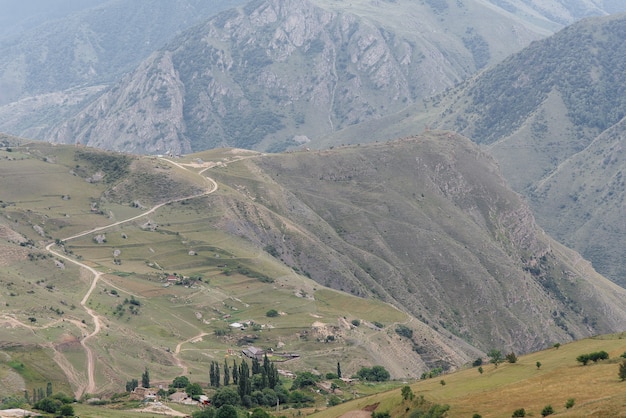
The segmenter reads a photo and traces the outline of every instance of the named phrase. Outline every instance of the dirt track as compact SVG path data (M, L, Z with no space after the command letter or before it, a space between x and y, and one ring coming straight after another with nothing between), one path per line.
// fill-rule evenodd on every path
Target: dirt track
M94 311L87 307L87 303L99 280L103 273L98 271L84 263L51 249L57 244L53 242L46 246L46 250L57 257L67 260L90 272L93 276L90 287L82 299L80 304L92 319L94 326L93 331L82 338L80 342L85 352L87 359L87 381L85 382L61 353L55 350L54 359L66 375L68 379L74 386L74 395L78 398L87 393L98 393L95 378L95 360L93 351L87 342L93 338L100 332L102 325L102 318ZM218 189L217 183L212 179L201 174L211 167L207 167L198 173L209 183L210 187L204 192L196 195L179 198L158 204L139 215L101 227L91 229L74 235L63 240L65 242L142 218L154 212L163 206L168 204L193 198L209 195ZM186 374L187 368L178 357L181 345L196 338L204 336L201 334L177 345L175 356L177 364ZM161 159L185 170L189 170L181 164L163 158ZM29 327L28 325L20 323L19 325Z

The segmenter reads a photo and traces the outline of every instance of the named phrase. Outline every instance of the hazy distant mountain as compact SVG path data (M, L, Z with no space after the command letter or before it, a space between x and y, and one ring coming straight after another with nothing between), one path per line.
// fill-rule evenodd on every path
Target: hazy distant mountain
M303 144L317 137L365 120L379 118L455 84L481 68L498 61L510 53L549 33L547 29L497 8L471 3L455 3L444 7L438 2L356 2L352 5L300 0L251 1L244 7L228 11L186 32L154 55L84 110L47 134L45 138L54 142L78 142L104 148L145 153L186 152L220 146L233 146L274 151ZM495 27L490 21L502 22Z
M86 3L99 5L81 10L59 19L47 20L21 34L19 38L12 37L0 43L0 104L5 104L25 97L64 90L69 88L112 81L130 69L156 49L162 46L178 32L228 6L240 3L242 1L228 0L206 2L197 0L151 1L116 1ZM9 8L5 16L11 16L12 7ZM41 11L48 10L50 4Z
M8 39L19 36L21 34L38 26L44 22L61 19L69 15L78 11L90 8L108 1L109 0L30 0L26 1L14 0L0 0L0 41L4 42Z
M489 149L498 159L505 175L515 188L528 194L541 224L555 237L580 252L594 263L597 270L621 284L626 284L626 250L621 243L626 229L622 204L626 196L621 175L622 169L626 168L626 159L621 151L623 119L626 114L626 83L623 78L626 68L626 15L592 19L571 26L548 39L536 43L470 83L459 100L452 105L443 125L459 131L481 143L490 144Z

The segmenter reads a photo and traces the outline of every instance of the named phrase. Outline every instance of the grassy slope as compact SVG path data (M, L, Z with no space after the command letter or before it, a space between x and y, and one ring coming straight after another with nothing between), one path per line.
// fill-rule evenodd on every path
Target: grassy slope
M623 406L625 401L624 384L618 377L619 356L626 351L626 341L624 333L583 340L523 356L515 364L503 363L497 368L490 364L483 366L484 373L480 374L475 367L437 378L410 384L417 397L423 395L427 401L450 405L449 418L468 417L477 412L485 418L510 416L515 409L524 408L528 415L539 416L544 406L551 404L559 416L579 417L586 416L623 416ZM409 401L402 402L400 390L396 390L353 401L313 415L320 418L338 417L347 411L359 409L380 402L377 411L391 411L394 417L404 416L406 407L413 408ZM575 359L579 354L604 350L609 353L611 359L583 367ZM566 411L565 404L570 397L576 401L572 409ZM445 387L440 384L441 379L445 380ZM537 362L542 363L540 368L535 367Z
M181 343L180 356L196 379L203 383L208 379L207 360L223 360L231 351L237 354L239 339L252 335L259 346L276 348L281 341L284 350L302 353L302 359L280 365L284 369L333 371L337 361L342 361L348 374L362 366L374 364L377 360L371 346L394 339L392 323L408 321L405 314L383 303L367 301L326 289L279 263L257 247L236 236L215 229L214 223L222 214L213 195L166 205L152 215L104 231L107 241L98 245L91 234L65 242L65 250L105 273L87 303L104 321L104 329L90 344L96 351L96 379L99 391L109 393L122 390L125 382L140 375L146 365L150 368L153 381L166 383L182 372L171 352ZM116 181L115 192L111 192L111 184L87 183L81 175L73 175L70 170L84 169L83 177L95 174L84 160L76 167L74 147L51 147L45 144L20 145L13 142L11 150L1 152L0 169L12 174L3 178L1 199L6 205L1 211L4 228L31 240L33 247L2 241L0 312L4 347L14 347L2 357L1 381L12 374L9 361L23 358L27 368L33 367L34 361L24 354L37 345L49 348L36 361L45 371L38 378L22 375L26 389L40 386L49 380L68 393L85 380L85 353L78 342L81 336L93 330L92 320L79 305L93 277L65 261L65 268L55 267L55 259L43 252L43 242L65 238L78 232L137 215L142 209L129 207L137 193L142 193L141 204L149 207L170 197L185 196L204 187L200 177L193 173L153 159L131 161L129 175ZM249 320L266 327L260 330L233 331L224 337L214 337L214 330L227 330L230 322ZM164 273L202 277L203 281L192 286L164 286ZM275 283L267 283L236 273L226 276L222 271L242 267L275 278ZM388 329L382 332L364 326L357 329L346 324L353 319L382 322ZM54 353L75 370L64 377L52 359ZM167 175L166 182L192 187L165 188L146 173ZM133 297L140 302L139 315L132 315L123 300ZM220 161L236 155L217 151L201 157ZM266 318L265 313L270 307L285 313L277 318ZM336 335L335 343L323 343L324 335ZM148 219L159 226L155 231L144 227ZM32 228L37 224L44 230L45 240ZM114 250L119 250L120 265L114 264ZM98 202L98 213L91 213L91 202ZM410 351L410 346L400 346L397 352ZM0 388L5 395L15 386ZM309 333L308 341L299 336L304 331ZM323 327L311 328L314 322L324 323ZM348 340L361 341L358 345L344 343ZM12 187L18 180L21 187ZM61 199L67 192L69 200Z

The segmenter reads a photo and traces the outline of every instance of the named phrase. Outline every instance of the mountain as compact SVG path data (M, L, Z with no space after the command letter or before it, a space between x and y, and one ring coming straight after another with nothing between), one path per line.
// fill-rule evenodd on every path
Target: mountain
M350 4L324 1L291 0L252 1L245 6L230 10L180 35L165 48L158 51L95 101L44 135L45 140L60 143L81 143L108 149L145 153L185 153L224 146L274 151L301 146L322 136L366 120L379 119L458 83L477 71L501 60L534 40L544 37L561 26L541 13L541 2L533 8L520 2L514 9L473 1L459 2L355 1ZM561 20L575 19L574 14L559 14ZM585 13L601 12L590 7L585 9Z
M3 254L2 322L7 331L3 344L13 350L52 346L55 360L74 392L113 391L150 363L152 372L164 382L186 369L202 375L204 356L218 357L244 343L303 353L300 361L284 365L293 370L330 369L338 358L352 374L363 364L382 364L396 377L415 376L434 368L455 369L494 347L519 353L596 334L622 329L626 320L625 291L597 274L578 254L558 244L537 227L527 204L506 186L494 160L467 139L448 132L435 132L388 143L334 148L330 150L265 155L238 149L213 150L173 160L103 152L83 147L30 143L9 137L3 138L1 223ZM109 376L103 387L83 372L69 372L62 357L74 352L87 364L89 356L79 336L89 335L96 376ZM252 321L244 330L227 332L229 323ZM172 348L197 340L193 350L181 352ZM105 273L95 283L86 267ZM271 308L283 313L276 320L264 315ZM58 333L49 334L58 321L65 322ZM365 326L349 325L354 318ZM106 334L93 329L97 322Z
M540 224L553 236L591 260L598 271L623 285L626 269L621 238L626 231L621 207L625 197L621 176L625 162L622 152L624 117L626 113L626 86L620 76L626 68L626 51L622 41L626 33L626 15L590 19L576 24L543 41L538 42L472 81L453 104L447 103L449 110L440 125L455 129L486 145L499 162L505 176L514 188L527 194Z
M585 19L544 40L535 42L520 52L445 93L384 118L354 126L323 138L318 145L329 146L345 143L369 142L382 138L402 137L434 127L450 129L459 132L480 144L496 158L507 181L514 189L526 196L540 225L553 237L581 253L600 273L625 286L625 253L621 244L625 230L621 206L625 198L621 178L624 167L622 154L624 118L626 114L625 85L620 75L626 68L626 52L622 41L626 32L626 15L614 15L606 17Z
M521 197L510 191L499 174L495 162L464 138L448 133L431 134L390 143L347 147L328 151L288 153L240 161L249 168L215 171L215 179L226 184L234 184L249 197L249 201L227 203L237 222L229 225L230 230L258 243L292 267L324 285L348 291L356 295L380 298L401 307L436 328L443 328L485 350L494 345L505 345L524 352L548 345L552 341L574 338L591 331L601 318L588 316L580 306L587 292L598 292L598 286L618 292L623 291L595 275L592 284L584 279L591 271L587 263L552 240L535 225L532 213ZM618 313L609 327L623 326ZM621 312L621 302L613 298L614 308ZM282 190L276 192L270 183L278 183Z
M217 0L208 2L195 0L151 1L144 0L129 2L118 0L79 2L55 1L18 3L14 0L4 0L3 17L12 23L4 26L7 33L0 38L0 130L30 137L40 136L45 128L62 119L79 103L87 102L106 85L116 80L182 31L226 8L241 4L244 0Z

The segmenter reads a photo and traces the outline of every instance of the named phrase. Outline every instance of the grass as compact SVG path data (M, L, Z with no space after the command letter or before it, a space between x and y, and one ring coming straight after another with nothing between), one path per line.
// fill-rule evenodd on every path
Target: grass
M411 384L412 392L431 402L450 405L449 418L467 417L477 413L486 418L508 416L521 407L534 416L539 416L543 407L550 404L560 416L623 416L624 384L617 376L620 355L626 351L626 333L587 339L519 357L516 364L502 363L497 368L491 364L483 365L484 373L480 374L476 367ZM322 418L337 417L350 410L360 409L365 406L380 402L379 411L389 410L398 412L396 416L401 416L402 402L399 388L387 392L352 401L313 415ZM601 350L609 352L610 360L582 366L574 359L580 354ZM566 410L565 404L570 397L576 401L573 408ZM440 384L442 378L446 383L445 387ZM538 360L541 364L540 368L535 367Z
M388 299L405 303L411 298L424 314L450 309L444 302L411 286L403 274L418 273L407 266L415 257L399 248L411 248L411 253L447 257L452 238L434 232L433 220L444 200L422 197L426 186L414 184L409 205L426 208L416 228L413 209L387 223L389 210L399 211L402 205L378 204L389 172L374 178L369 170L363 178L344 182L322 181L319 188L311 181L290 192L262 179L261 166L255 167L247 160L211 170L211 175L223 180L217 193L167 205L146 216L102 231L107 241L98 245L91 234L65 242L66 249L103 274L86 304L101 317L103 330L88 343L95 353L98 390L104 394L123 390L126 380L138 378L147 366L154 382L167 383L185 371L178 363L182 360L196 382L208 383L208 361L238 358L242 347L249 344L302 355L299 359L281 363L281 368L293 371L316 370L321 373L334 372L339 360L346 376L381 362L397 376L417 376L426 366L410 342L394 333L395 324L405 323L436 348L420 343L419 349L438 359L444 347L457 355L452 337L446 342L431 328L388 304L330 290L288 267L287 263L302 255L300 268L323 273L330 282L338 275L367 274L373 287L390 280L399 292ZM3 340L18 345L57 347L84 381L86 357L77 340L95 327L80 303L94 277L66 261L66 269L57 268L52 257L29 259L28 252L44 253L31 225L43 225L49 243L57 235L108 223L142 213L124 203L135 184L119 190L118 200L103 192L96 197L105 215L91 214L89 198L81 198L85 205L67 218L63 228L57 219L49 225L40 201L4 208L3 220L25 235L33 238L34 249L6 243L6 248L20 250L1 267L0 294L4 317L27 325L30 317L36 318L32 330L21 326L3 328ZM496 371L489 370L469 388L455 375L445 375L446 387L439 385L439 379L419 383L414 390L433 402L450 403L454 410L477 406L494 385L512 390L516 381L548 375L556 360L545 357L541 371L533 370L534 364L503 365ZM337 156L338 171L359 172L362 148L354 147ZM394 238L386 244L378 234L369 239L349 231L349 223L372 224ZM156 201L168 193L178 197L182 192L150 182L142 193ZM23 160L30 170L56 168L72 155L62 147L56 164ZM386 385L365 385L354 387L357 396L392 390L403 382L392 382ZM308 212L325 192L334 219ZM176 273L177 277L202 276L202 281L189 286L167 285L166 276ZM303 159L281 159L281 170L297 170L313 161ZM155 168L175 179L183 179L191 173L173 166ZM449 275L438 274L437 283L459 283L456 266ZM217 161L236 156L225 151L204 154ZM390 152L406 154L406 148L396 144L379 158L391 158ZM355 204L349 204L356 185L366 190ZM166 164L150 159L134 164L143 168ZM140 302L133 314L125 300L133 298ZM269 243L284 263L265 252ZM441 226L466 234L451 221ZM381 394L381 405L393 405L394 400ZM453 147L448 141L432 141L438 147ZM235 321L248 325L242 330L229 327ZM406 267L402 275L391 267L399 263ZM281 314L269 319L265 313L272 308ZM297 193L308 201L282 198ZM409 259L382 258L382 254L395 254ZM50 351L41 362L54 365ZM426 140L412 145L415 151L427 145ZM263 282L254 275L271 277L274 282ZM53 376L69 388L66 376ZM333 252L328 258L305 257ZM380 289L372 289L381 299L387 296ZM149 221L158 226L152 230L143 226ZM369 325L375 322L383 324L382 331ZM461 286L450 290L466 296ZM473 313L469 311L456 313L454 318ZM388 165L385 160L378 164L379 171ZM461 372L476 377L476 370ZM121 263L113 261L117 249ZM353 320L360 320L358 328L350 324ZM436 241L446 243L433 250ZM27 376L26 385L37 379ZM417 233L426 239L414 240ZM86 185L95 192L97 185ZM94 224L85 225L94 216Z

